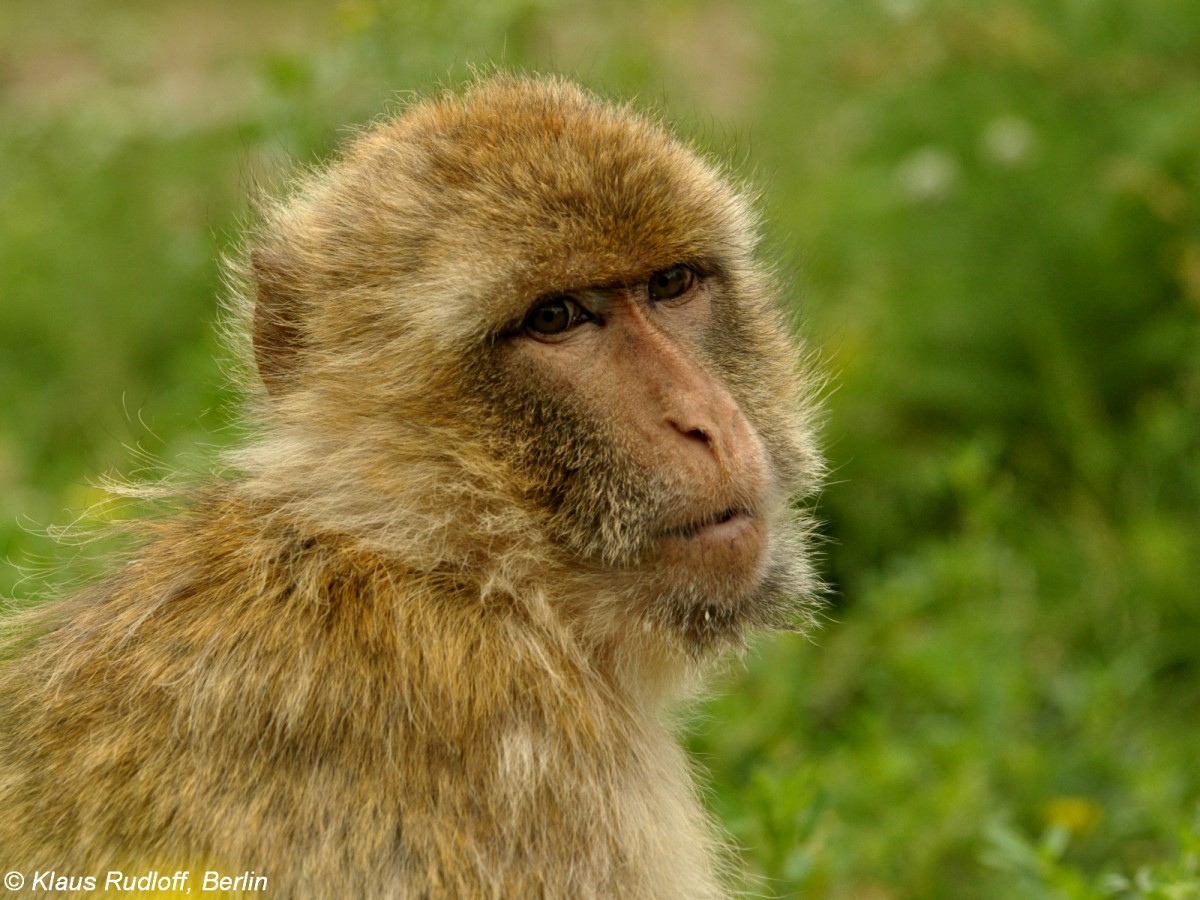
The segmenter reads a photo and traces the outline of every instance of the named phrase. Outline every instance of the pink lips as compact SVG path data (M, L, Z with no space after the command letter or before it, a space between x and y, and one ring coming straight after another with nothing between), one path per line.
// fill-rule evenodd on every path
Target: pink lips
M709 539L734 539L751 526L755 516L748 511L730 508L711 518L673 529L667 533L667 537L676 537L686 539L702 538Z
M717 521L701 526L696 536L711 539L735 539L752 526L753 518L749 513L738 511L731 511Z

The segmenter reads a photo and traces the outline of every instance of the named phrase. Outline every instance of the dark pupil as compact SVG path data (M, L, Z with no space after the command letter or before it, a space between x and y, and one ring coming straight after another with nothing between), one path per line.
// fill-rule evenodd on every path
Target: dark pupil
M651 292L654 299L672 299L680 295L687 287L688 274L686 269L682 267L674 267L655 274L651 280Z
M546 303L534 310L529 321L529 327L535 331L545 334L553 334L563 331L570 325L571 319L570 310L564 301L559 300Z

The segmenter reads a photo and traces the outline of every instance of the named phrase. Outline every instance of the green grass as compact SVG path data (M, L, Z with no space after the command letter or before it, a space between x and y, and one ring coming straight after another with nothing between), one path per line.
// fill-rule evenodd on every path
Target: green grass
M762 189L768 252L790 282L803 326L832 374L825 437L834 472L819 506L827 525L824 570L834 589L825 627L811 639L764 639L705 709L691 742L713 775L712 805L742 846L761 893L822 898L1200 898L1200 98L1200 8L1188 0L951 3L947 0L689 2L303 3L282 11L269 3L9 1L0 10L0 554L25 568L53 570L71 555L37 530L70 522L100 494L87 484L109 470L133 477L205 465L210 445L230 441L234 401L214 360L220 253L231 250L254 183L328 152L346 126L375 116L399 90L422 90L492 62L567 72L599 89L665 108L684 130ZM15 565L0 567L0 595L28 598L34 586Z

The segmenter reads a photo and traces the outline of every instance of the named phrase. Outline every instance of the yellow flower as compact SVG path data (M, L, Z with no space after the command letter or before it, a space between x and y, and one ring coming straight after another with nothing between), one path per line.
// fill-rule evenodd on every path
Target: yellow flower
M1074 796L1058 796L1047 802L1042 810L1048 825L1061 827L1074 834L1085 834L1095 829L1104 818L1104 811L1098 804L1085 798Z

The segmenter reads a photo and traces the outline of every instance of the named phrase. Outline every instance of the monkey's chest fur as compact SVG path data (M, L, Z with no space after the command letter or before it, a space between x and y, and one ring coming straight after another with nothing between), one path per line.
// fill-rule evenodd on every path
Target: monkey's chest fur
M589 662L564 634L531 619L527 608L499 596L485 598L441 577L394 571L384 560L338 542L264 530L261 513L227 499L184 518L155 524L153 539L122 573L56 610L0 669L0 845L9 866L101 874L110 869L254 871L269 878L270 897L454 897L705 897L719 894L710 860L717 842L693 792L686 761L669 734Z

